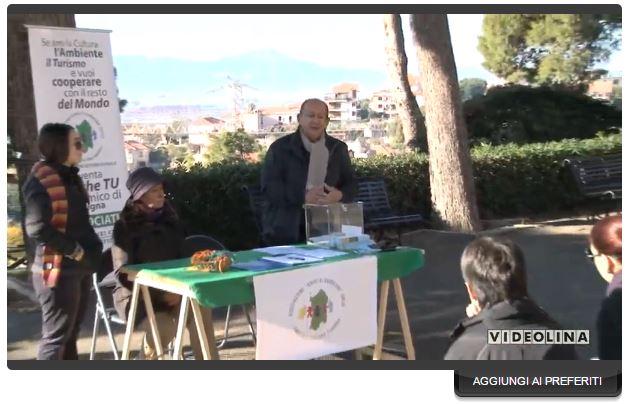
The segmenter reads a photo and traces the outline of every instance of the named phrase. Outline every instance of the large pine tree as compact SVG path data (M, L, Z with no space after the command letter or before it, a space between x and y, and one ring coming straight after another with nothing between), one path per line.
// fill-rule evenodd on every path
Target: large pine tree
M426 125L428 138L430 182L433 211L436 221L444 228L455 231L472 232L480 230L480 223L475 195L471 160L462 110L456 69L446 14L417 14L411 16L411 27L414 34L421 71L420 80L422 86L425 102Z

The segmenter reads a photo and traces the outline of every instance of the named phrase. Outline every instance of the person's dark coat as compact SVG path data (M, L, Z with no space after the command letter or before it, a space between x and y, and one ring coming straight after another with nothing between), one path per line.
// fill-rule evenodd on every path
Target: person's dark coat
M596 324L598 336L598 357L602 360L622 360L622 299L621 272L614 276L607 290L607 296L603 301L598 315Z
M58 173L64 185L68 204L66 227L65 233L60 232L50 223L53 214L52 203L46 189L32 173L26 180L22 190L25 207L25 228L27 236L27 256L30 271L37 272L42 271L43 255L43 246L46 245L64 256L61 265L61 276L83 275L97 271L101 265L102 243L91 224L89 220L89 197L84 187L82 180L78 174L78 168L55 163L48 164ZM84 258L79 262L67 257L75 251L78 243L84 250Z
M167 201L161 211L157 213L152 217L133 206L133 202L129 201L121 213L119 219L115 224L113 233L114 245L123 250L127 255L127 265L148 263L183 258L183 245L186 235L185 229L172 207ZM114 304L119 315L125 319L130 299L132 285L120 271L120 268L114 268L117 284L114 290ZM156 310L166 309L160 305L159 296L152 293Z
M562 329L562 327L530 299L520 299L509 302L504 301L485 309L475 316L464 320L456 327L451 336L451 344L445 356L445 360L552 360L577 359L576 351L574 345L550 345L532 344L502 345L488 344L488 330L493 329L505 330L520 329Z
M263 212L263 228L264 238L267 244L292 244L305 241L304 226L304 206L310 154L305 148L299 130L275 141L270 147L266 155L262 172L261 185L265 201ZM346 144L324 133L325 139L325 144L329 152L329 158L325 183L340 190L343 195L341 202L347 203L352 202L357 192L357 184Z

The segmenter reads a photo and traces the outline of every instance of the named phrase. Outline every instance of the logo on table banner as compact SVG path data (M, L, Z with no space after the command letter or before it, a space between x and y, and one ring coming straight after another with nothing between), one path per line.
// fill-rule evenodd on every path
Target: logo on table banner
M100 123L93 115L82 112L76 112L66 119L66 123L76 128L77 131L81 137L84 152L83 161L89 161L94 159L99 156L102 150L102 146L104 139L104 132Z
M311 339L321 339L333 334L343 319L343 315L346 304L346 298L342 289L335 280L326 278L318 278L309 282L297 291L290 305L288 314L291 320L294 332L301 337Z

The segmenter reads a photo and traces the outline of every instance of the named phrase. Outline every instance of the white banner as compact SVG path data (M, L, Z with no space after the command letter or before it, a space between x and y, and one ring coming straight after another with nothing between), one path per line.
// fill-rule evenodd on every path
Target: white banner
M368 256L354 259L335 262L299 269L254 277L257 323L257 332L256 359L310 359L330 354L375 344L376 340L377 282L377 257Z
M66 123L75 127L80 134L84 145L83 160L80 165L80 173L90 197L90 221L107 249L111 244L113 226L128 197L128 192L125 185L127 174L123 137L121 129L120 116L109 35L109 31L89 30L70 28L27 26L28 30L35 103L38 128L49 122Z

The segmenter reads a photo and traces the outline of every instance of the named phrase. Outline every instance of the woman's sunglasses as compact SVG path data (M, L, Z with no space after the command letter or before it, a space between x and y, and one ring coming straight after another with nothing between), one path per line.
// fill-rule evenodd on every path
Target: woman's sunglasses
M590 247L587 247L584 252L586 257L589 259L593 262L595 257L603 255L601 254L595 254L591 251Z

